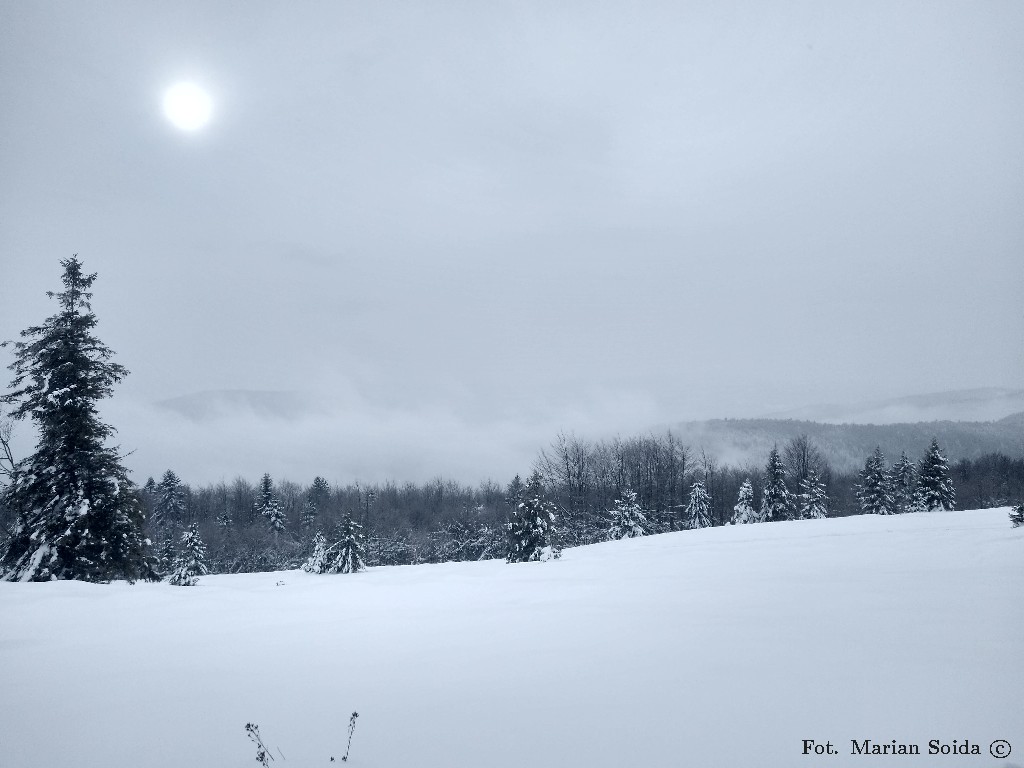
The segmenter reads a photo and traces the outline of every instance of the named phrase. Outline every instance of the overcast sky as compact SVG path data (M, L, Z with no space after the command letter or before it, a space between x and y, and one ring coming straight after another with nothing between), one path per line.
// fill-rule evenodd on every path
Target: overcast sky
M980 386L1021 387L1024 369L1024 2L664 3L23 2L0 0L0 337L9 339L56 311L44 292L59 289L59 260L75 253L99 276L94 289L99 335L132 373L104 410L141 481L171 466L191 483L271 473L307 483L317 473L337 481L450 477L507 482L560 430L611 435L692 418L760 415L820 402L848 402ZM190 134L174 128L160 109L164 90L183 79L208 89L215 105L210 125Z

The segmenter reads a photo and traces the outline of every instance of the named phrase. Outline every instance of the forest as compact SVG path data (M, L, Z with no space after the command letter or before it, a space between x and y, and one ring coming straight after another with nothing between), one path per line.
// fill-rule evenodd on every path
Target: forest
M961 458L950 467L935 435L928 446L903 442L918 455L886 458L880 446L865 458L862 471L832 465L830 444L817 444L806 432L777 438L763 461L730 466L705 449L694 450L673 432L590 440L562 432L538 454L531 467L501 484L490 480L474 487L439 478L425 484L389 482L378 485L316 477L303 483L268 475L194 487L171 469L137 487L109 440L115 429L99 420L94 406L128 373L93 334L96 321L89 302L95 274L87 274L75 257L62 261L64 292L49 294L59 302L60 312L24 331L16 343L11 390L0 401L12 409L0 417L0 548L5 578L28 580L71 578L100 580L168 577L185 556L213 572L254 572L299 567L328 542L349 541L353 568L509 557L522 545L526 560L563 548L618 538L730 524L1019 504L1024 497L1024 460L999 453ZM27 418L40 428L36 452L22 459L11 454L11 421ZM179 581L192 584L195 573L182 571Z
M506 525L526 482L518 475L504 485L489 481L472 486L438 478L428 483L329 483L320 476L305 484L265 477L193 487L168 469L160 479L149 478L139 490L146 516L146 532L164 569L172 562L182 532L195 523L204 541L211 572L256 572L298 567L309 557L317 530L332 539L348 514L363 528L366 565L397 565L506 557ZM729 466L682 444L669 433L589 442L563 433L539 454L530 470L539 474L546 499L554 505L556 517L552 532L558 547L568 547L608 540L617 502L632 490L653 532L685 529L688 525L684 515L697 482L707 491L710 525L727 525L732 518L742 484L749 479L756 501L761 500L766 479L765 465ZM958 508L985 508L1015 504L1024 498L1024 460L994 453L975 459L961 459L948 466ZM862 514L857 492L863 482L862 472L844 473L833 470L806 436L797 436L780 447L789 492L797 498L801 481L814 469L825 487L828 517ZM8 512L2 523L7 531L14 524Z

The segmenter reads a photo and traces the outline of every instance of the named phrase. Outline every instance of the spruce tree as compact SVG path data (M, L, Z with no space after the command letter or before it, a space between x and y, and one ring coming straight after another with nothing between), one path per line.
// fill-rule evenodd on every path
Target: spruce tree
M924 511L947 511L955 508L955 493L950 476L947 460L940 450L937 440L933 438L929 448L919 464L916 497L916 503Z
M197 525L193 523L184 532L181 539L180 549L167 580L171 584L179 586L194 586L198 583L199 577L208 573L205 546L200 536Z
M504 500L509 509L514 511L523 500L526 489L518 473L508 485L505 491Z
M97 321L89 303L96 274L86 275L77 256L62 261L64 291L47 295L58 300L60 311L43 322L21 332L23 341L16 342L11 390L0 402L15 406L10 417L19 420L29 416L37 426L38 442L34 453L16 465L2 501L17 516L13 534L0 563L3 579L23 581L74 579L98 582L155 577L149 545L142 532L144 517L141 501L117 450L105 444L116 430L99 419L96 403L112 394L113 388L128 372L124 367L109 361L113 354L93 333Z
M643 536L647 534L648 526L647 519L642 510L634 491L628 490L623 493L623 498L615 500L615 505L612 511L612 524L608 532L609 540L617 540L627 538Z
M547 560L557 555L550 541L552 527L555 519L554 504L543 499L543 486L539 472L534 472L525 487L518 489L521 499L512 511L511 518L506 525L508 536L508 547L506 558L507 563L529 562Z
M329 571L333 573L354 573L365 568L363 560L364 546L364 540L361 530L361 526L353 520L351 513L346 514L339 528L339 540L332 549L335 553Z
M1017 527L1024 526L1024 503L1021 503L1012 508L1009 517L1013 527Z
M330 566L330 562L328 546L324 535L322 531L317 531L313 538L312 545L312 550L308 559L303 563L302 568L305 572L316 574L321 574L327 572Z
M711 500L702 481L699 480L693 483L688 503L685 512L685 524L688 529L695 529L711 527L710 512Z
M734 508L730 524L746 524L760 522L760 518L754 507L754 494L751 482L748 477L741 485L738 494L737 502Z
M917 510L917 498L916 489L917 481L915 465L903 451L899 460L893 466L890 472L891 490L893 506L893 511L898 514L909 513Z
M300 525L303 531L310 531L315 526L320 513L329 498L330 490L328 482L318 475L314 480L307 494L306 500L300 515Z
M769 522L789 520L794 517L794 506L792 497L786 485L786 474L785 467L780 457L777 447L773 447L765 470L766 474L762 495L761 514L761 520Z
M267 519L270 529L275 536L285 529L285 517L278 498L274 492L272 479L268 472L262 478L256 502L256 508L258 513Z
M185 510L185 492L179 477L169 468L162 477L160 483L156 485L156 503L152 523L160 528L167 530L171 536L175 535L178 527L183 521Z
M819 477L817 470L813 467L808 470L807 474L800 483L800 492L798 496L798 513L799 519L819 519L827 517L827 499L825 487Z
M860 473L861 481L856 490L856 495L860 505L862 513L886 515L894 513L894 506L891 487L891 479L889 473L886 469L884 455L878 446L872 454L866 461L864 469Z
M156 560L156 570L160 575L168 574L172 571L177 556L177 552L173 538L169 535L164 538L160 544Z

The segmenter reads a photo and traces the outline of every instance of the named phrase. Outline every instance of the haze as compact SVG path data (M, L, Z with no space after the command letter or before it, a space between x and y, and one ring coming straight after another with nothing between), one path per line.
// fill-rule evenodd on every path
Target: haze
M762 415L825 403L858 402L979 386L1019 389L1024 377L1024 144L1024 6L1019 3L556 3L65 3L0 1L0 338L10 339L55 311L44 292L59 289L59 260L77 252L96 280L97 333L132 373L105 408L139 482L172 467L189 483L271 473L292 479L510 479L561 429L597 435L636 432L686 419ZM160 96L179 80L200 83L214 99L214 118L206 128L185 135L163 118Z

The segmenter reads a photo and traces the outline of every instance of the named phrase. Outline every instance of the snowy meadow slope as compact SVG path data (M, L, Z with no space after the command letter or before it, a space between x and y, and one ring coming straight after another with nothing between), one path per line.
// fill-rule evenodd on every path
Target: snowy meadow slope
M1024 721L1020 716L1024 677L1024 529L1011 529L1005 509L763 524L668 534L568 550L558 562L507 565L502 561L380 568L353 575L315 576L298 571L205 577L195 589L156 584L0 583L0 763L7 768L192 766L230 768L256 764L243 725L255 721L282 766L324 766L344 753L348 715L359 710L350 766L681 766L1010 765L1024 762ZM850 739L921 744L921 758L850 756ZM926 756L930 739L980 745L982 757ZM802 740L831 741L840 754L828 757L801 754ZM1008 761L990 758L987 747L994 739L1007 739L1015 750Z

